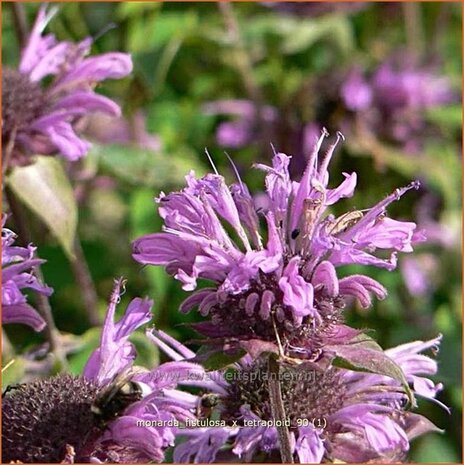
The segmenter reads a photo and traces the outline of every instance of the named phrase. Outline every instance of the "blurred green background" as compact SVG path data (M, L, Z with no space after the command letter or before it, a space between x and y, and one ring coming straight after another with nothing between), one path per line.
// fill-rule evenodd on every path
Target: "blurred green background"
M419 399L420 409L446 433L430 435L413 442L411 462L461 462L461 150L461 4L442 2L413 3L299 4L233 3L220 7L215 3L86 3L59 4L59 11L47 28L61 39L78 41L89 35L95 38L92 52L125 51L132 54L135 69L130 78L103 83L99 90L122 104L125 119L113 122L97 117L83 127L95 145L87 158L67 168L79 206L78 232L98 296L98 314L103 317L114 279L123 275L128 281L119 313L133 297L147 295L155 300L154 323L185 342L195 334L184 323L198 320L195 311L185 317L176 310L187 294L161 269L143 268L131 258L130 241L146 233L160 231L162 223L156 212L155 195L184 187L184 177L192 168L199 176L212 170L204 153L207 147L220 173L230 182L236 181L224 150L231 156L252 193L259 196L263 189L263 174L249 169L254 162L271 163L272 146L292 156L294 179L300 178L310 143L323 125L333 137L340 129L347 140L339 146L331 168L333 186L342 180L341 172L358 172L358 187L354 198L341 201L333 213L340 214L351 209L367 208L397 188L419 178L422 189L411 192L388 210L393 218L412 219L429 232L430 241L418 245L411 261L404 253L395 272L375 269L362 270L387 286L389 297L365 312L353 305L346 315L350 324L375 330L375 336L385 348L409 341L443 335L437 379L446 387L438 398L451 408L451 416L437 405ZM43 267L46 282L56 290L51 298L55 320L68 354L71 370L78 374L98 342L100 328L92 327L67 257L52 234L31 213L29 223L40 257L48 260ZM353 112L342 98L343 89L354 70L370 83L383 63L402 62L406 79L418 71L446 80L451 98L424 108L394 108L392 91L378 114L374 102L367 109ZM5 328L16 362L3 374L4 384L43 374L42 353L35 348L45 340L26 328L12 325ZM19 53L10 5L3 3L3 64L16 66ZM160 357L140 333L136 339L141 364L156 364ZM24 4L30 26L39 4ZM426 96L433 92L433 83L422 91ZM397 137L396 124L407 136ZM340 272L353 273L353 267Z

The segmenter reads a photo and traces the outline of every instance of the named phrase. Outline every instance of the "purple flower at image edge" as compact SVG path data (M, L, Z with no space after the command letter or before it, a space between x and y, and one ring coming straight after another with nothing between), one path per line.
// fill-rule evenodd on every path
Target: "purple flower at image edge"
M5 214L2 219L2 324L16 323L25 324L31 327L36 331L42 331L46 324L43 318L39 314L31 305L27 303L27 298L22 291L24 289L30 289L38 293L48 296L52 294L53 290L41 282L34 274L39 265L46 261L36 257L36 248L32 245L25 247L15 246L14 243L17 236L14 232L4 227L7 217Z
M3 70L2 81L2 140L5 145L14 139L14 149L11 164L27 164L29 154L58 154L71 161L75 161L87 154L90 144L77 135L75 125L79 118L99 111L114 116L120 116L120 107L108 98L92 91L96 84L107 79L118 79L128 75L132 70L132 62L129 54L119 53L109 53L88 57L93 39L87 38L76 44L65 41L57 41L53 34L42 35L43 31L57 10L55 6L47 10L46 6L41 6L26 45L22 51L18 69L7 68ZM49 84L43 84L50 76L54 77Z
M91 462L96 463L138 463L159 462L163 460L165 449L174 444L179 424L188 418L193 419L198 400L198 396L176 389L178 384L189 384L189 380L205 376L205 370L199 365L183 361L168 362L150 370L135 366L136 349L128 339L138 327L150 321L152 300L138 298L131 300L121 320L114 322L116 306L120 299L122 280L117 280L103 327L100 345L90 356L82 374L76 377L64 374L22 385L20 389L15 389L3 399L2 429L3 433L3 462L18 461L24 462L57 463ZM136 382L143 392L129 402L114 410L119 404L111 399L127 381ZM30 411L38 413L31 418Z
M193 326L208 337L230 337L274 340L278 331L286 354L296 347L308 358L315 357L324 340L343 330L343 310L347 296L356 298L365 309L371 305L371 294L383 300L388 292L378 281L361 274L337 278L337 267L350 264L368 265L394 270L397 263L397 252L411 252L413 243L425 239L414 223L395 220L386 216L386 208L411 188L419 188L417 181L398 189L374 206L364 211L351 211L337 217L327 212L328 208L343 198L353 196L357 178L356 173L343 173L345 180L337 187L328 189L328 165L336 144L330 146L324 158L318 160L318 152L325 136L325 131L315 145L300 183L292 181L288 171L290 157L281 153L275 153L271 167L260 164L254 166L266 172L265 184L270 207L266 212L258 212L246 185L240 181L229 188L221 175L209 174L197 180L192 172L187 177L187 187L180 192L161 194L158 200L160 214L164 221L164 231L142 237L133 243L134 258L141 263L165 266L167 272L181 282L184 290L194 291L200 278L211 282L212 286L196 291L181 304L180 311L187 312L195 307L209 320ZM267 240L264 244L260 231L260 213L264 216L267 227ZM390 251L388 258L376 256L376 250ZM229 226L234 234L227 233L224 223Z
M286 384L283 400L287 416L292 425L290 443L292 451L301 463L319 463L325 461L357 462L396 462L404 460L413 439L429 432L443 432L425 417L405 409L408 397L398 381L388 377L331 367L328 371L287 371L282 378ZM273 423L269 397L262 385L267 382L265 365L246 356L234 365L235 375L231 380L231 372L207 372L209 383L202 383L219 399L218 414L226 426L190 428L179 431L179 436L184 439L174 449L174 462L179 463L210 463L220 461L228 462L239 459L248 462L261 459L279 462L279 435ZM436 353L441 340L440 336L427 342L415 341L388 350L384 353L402 368L408 382L413 388L415 395L434 401L447 410L434 396L444 388L441 384L435 384L427 376L437 373L437 362L421 353L431 348ZM147 334L161 349L178 362L195 355L163 331L153 330Z

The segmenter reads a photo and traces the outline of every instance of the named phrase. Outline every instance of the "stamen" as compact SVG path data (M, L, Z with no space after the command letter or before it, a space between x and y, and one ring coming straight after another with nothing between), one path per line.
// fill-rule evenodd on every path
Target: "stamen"
M320 180L323 176L326 171L327 173L328 166L333 155L334 151L338 144L340 140L345 141L345 138L341 132L337 131L336 136L337 137L335 142L329 146L328 150L326 152L322 162L318 171L318 176Z
M215 174L219 176L219 173L215 166L211 156L210 155L207 149L208 148L205 148L205 152L212 167L215 173Z
M225 150L224 152L229 161L236 176L242 191L246 191L246 190L240 176L237 168L235 164L229 155Z
M110 31L119 27L119 25L113 22L111 22L105 26L98 32L96 34L92 39L93 42L95 42L103 36Z

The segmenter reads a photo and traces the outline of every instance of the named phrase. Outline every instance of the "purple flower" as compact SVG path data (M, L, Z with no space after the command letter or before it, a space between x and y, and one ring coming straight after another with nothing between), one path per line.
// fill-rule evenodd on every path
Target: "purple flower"
M440 75L430 67L414 65L405 55L399 55L381 64L374 72L372 76L368 77L358 68L353 68L345 79L339 91L340 96L346 108L354 112L358 112L362 122L374 133L395 142L403 145L406 151L413 152L422 145L420 140L427 129L427 124L424 118L424 111L437 106L449 104L457 100L446 77ZM348 120L343 124L349 124Z
M203 368L193 363L173 361L150 370L136 372L132 379L145 385L150 394L129 406L121 415L111 422L103 433L94 444L95 456L101 460L122 463L135 461L143 463L151 461L161 462L164 457L164 450L173 444L179 423L192 418L198 401L196 396L176 390L178 384L188 384L189 379L204 372ZM117 281L108 310L103 329L100 346L90 357L84 369L84 377L104 387L120 374L132 369L136 354L134 347L128 340L129 336L139 327L151 320L151 312L152 300L137 298L131 301L124 315L118 322L114 322L116 304L119 300L121 281Z
M52 294L53 290L38 280L34 273L38 266L46 261L35 257L36 248L32 245L25 247L13 246L17 234L4 227L6 220L6 215L4 215L2 221L2 324L15 323L25 324L32 327L36 331L42 331L46 324L44 320L34 308L27 303L27 298L22 292L23 289L31 289L41 294L48 296Z
M351 371L332 366L324 370L317 363L309 366L282 364L279 376L283 395L282 399L290 427L290 446L300 463L335 462L396 462L405 460L411 440L424 433L441 431L424 417L406 409L408 396L398 381L386 376ZM201 382L219 399L214 414L222 420L219 427L206 427L179 431L185 440L175 447L173 460L177 463L211 463L217 461L234 462L234 456L245 462L268 461L279 462L279 435L274 425L268 390L269 374L265 360L245 357L226 372L207 372L209 383ZM443 386L432 382L427 376L436 374L437 362L421 353L428 349L437 350L441 337L426 342L416 341L385 351L385 355L400 366L416 395L433 401L447 408L434 398ZM161 331L153 331L151 337L160 348L177 361L193 357L193 353Z
M179 384L189 384L191 379L205 375L205 371L199 365L184 361L173 361L151 369L133 366L137 351L128 339L136 329L151 320L152 300L136 298L132 300L119 321L114 321L116 306L120 299L122 282L118 279L113 292L102 332L100 345L91 355L81 376L61 375L24 384L7 394L2 403L2 458L4 463L19 461L23 463L84 463L140 463L159 462L164 459L164 450L173 445L179 427L188 419L194 419L198 401L198 396L176 389Z
M209 321L197 325L197 330L210 337L256 338L275 341L277 332L285 349L308 343L314 346L321 332L339 331L346 296L356 297L364 308L371 304L371 294L383 300L387 290L377 281L361 274L338 278L337 267L349 264L371 265L392 270L396 267L396 252L411 252L414 241L423 239L414 223L394 220L386 216L388 205L401 197L409 189L418 187L417 181L397 190L374 206L362 212L352 211L337 217L328 212L328 208L344 197L352 197L356 184L356 173L343 173L344 181L335 188L329 188L328 164L338 141L330 146L324 158L318 160L318 152L325 136L325 131L315 145L300 183L291 181L288 169L290 157L281 153L275 153L271 167L259 164L255 166L266 173L265 184L270 207L263 215L267 228L264 241L259 225L260 218L248 189L241 181L228 188L222 176L209 174L198 180L191 172L187 177L187 187L183 190L158 197L159 211L165 223L164 231L142 237L133 243L134 257L140 263L165 266L167 271L182 283L184 290L193 291L199 279L210 281L212 286L197 291L184 301L179 310L186 312L197 306L202 316L209 316ZM386 258L377 251L389 251ZM308 347L309 357L314 349Z
M418 110L452 102L453 98L448 79L437 75L425 69L415 68L405 63L400 66L395 67L393 63L388 62L381 65L375 73L372 80L372 84L375 94L377 102L385 107L411 109Z
M108 53L87 58L93 39L87 38L76 44L64 41L58 42L52 34L41 35L57 9L52 7L48 12L46 6L41 6L26 46L22 51L18 70L8 69L4 70L2 80L2 112L3 116L2 135L3 144L14 140L13 164L27 164L29 154L51 154L57 152L70 161L74 161L85 156L91 145L76 134L75 125L79 118L95 112L102 112L119 117L120 107L108 98L97 94L93 90L95 84L106 79L117 79L128 75L132 69L132 62L129 55L121 53ZM48 85L44 83L50 76L54 77Z
M217 144L227 147L238 149L252 142L258 122L257 108L253 102L245 100L218 100L220 101L210 102L204 106L205 113L213 115L224 114L236 116L234 120L221 123L218 127L216 134ZM260 116L267 125L273 122L277 119L277 111L271 106L265 105Z
M372 89L362 75L359 69L353 69L347 79L343 84L341 88L341 96L346 106L349 110L356 111L364 110L370 106L372 99Z
M405 284L410 294L415 297L420 297L425 296L430 293L433 288L431 277L436 275L438 268L438 259L432 254L423 253L416 257L408 257L401 263L401 270Z

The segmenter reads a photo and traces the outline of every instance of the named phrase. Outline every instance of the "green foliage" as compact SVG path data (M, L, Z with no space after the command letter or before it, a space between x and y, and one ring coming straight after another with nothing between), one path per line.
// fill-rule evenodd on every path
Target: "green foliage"
M416 406L412 393L402 369L390 358L386 355L381 347L371 338L365 334L361 334L353 339L349 344L344 344L339 346L331 345L327 346L328 351L333 352L334 356L332 363L335 366L361 372L371 373L383 375L398 380L403 386L408 396L411 405Z
M136 186L149 186L157 189L171 185L177 185L181 183L186 173L195 168L197 162L190 149L186 148L178 148L177 153L173 155L168 155L161 152L155 152L148 150L135 147L128 147L116 145L95 145L89 157L96 157L103 168L117 178Z
M39 217L56 237L69 257L73 257L74 242L77 224L77 205L72 187L65 173L62 163L57 159L50 157L38 157L33 165L15 168L7 178L6 183L20 200Z
M461 381L461 148L462 111L459 101L423 110L418 149L412 153L403 146L362 126L359 116L341 106L337 88L354 65L370 76L391 55L409 53L417 63L434 66L448 79L457 98L461 93L462 55L461 19L463 7L457 2L416 2L412 29L403 3L367 3L357 10L323 11L319 14L293 15L259 2L230 3L237 29L231 26L216 3L194 2L64 2L49 28L59 39L77 41L88 35L96 37L91 52L130 51L135 68L131 78L101 84L99 91L120 102L128 122L139 111L144 117L148 133L160 139L159 151L141 148L135 140L122 145L97 142L84 162L65 166L56 158L39 156L33 165L16 169L4 180L30 212L31 235L41 257L48 260L42 268L46 282L56 290L50 300L58 328L70 338L68 357L72 373L81 373L90 354L98 345L102 329L89 326L79 286L74 281L69 263L77 230L98 292L98 313L104 315L114 278L122 275L128 279L127 291L117 311L121 312L132 298L147 296L154 300L153 324L184 342L198 337L188 325L201 320L196 309L184 316L177 309L188 294L160 267L140 266L131 257L130 242L141 235L161 231L163 225L154 198L163 192L184 188L184 176L193 170L200 176L213 170L203 152L208 147L218 171L230 183L236 179L216 135L220 124L237 120L237 114L206 115L203 105L220 100L240 100L272 106L277 116L265 132L248 121L252 139L241 146L227 150L253 195L263 192L263 173L249 168L255 162L270 163L272 142L276 149L292 156L292 176L298 181L309 149L303 143L307 123L322 121L332 135L340 129L346 138L332 161L330 187L342 181L341 172L358 173L356 195L335 205L330 213L338 215L350 210L368 208L399 187L420 179L422 190L410 192L386 212L392 217L417 221L423 228L424 216L439 231L428 242L416 245L414 254L428 278L426 293L414 296L405 284L404 255L399 254L399 266L394 272L353 266L338 268L339 277L365 272L388 288L389 296L366 311L354 303L346 309L347 324L363 330L372 329L372 336L383 349L413 340L425 340L443 333L437 380L446 386L438 399L451 407L451 416L425 399L418 399L419 410L446 432L414 440L410 460L414 462L460 462L462 394ZM405 381L400 369L383 357L372 339L366 337L351 349L335 349L334 364L352 369L383 374ZM6 330L12 347L2 362L16 361L2 374L4 386L30 376L29 350L45 340L44 336L13 327ZM5 66L17 66L19 53L10 5L5 5L2 21L2 59ZM139 357L137 364L149 367L157 366L161 356L140 330L133 338ZM226 367L236 359L218 354L206 359L209 369ZM39 5L25 2L26 19L29 28ZM100 34L112 22L116 27Z

